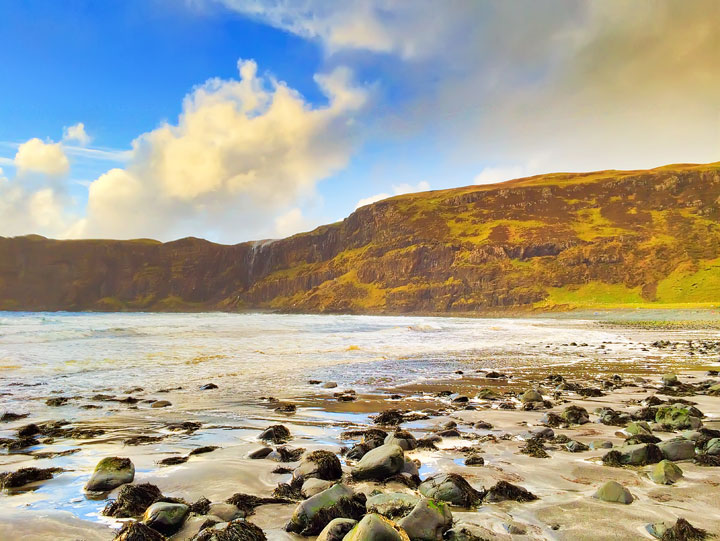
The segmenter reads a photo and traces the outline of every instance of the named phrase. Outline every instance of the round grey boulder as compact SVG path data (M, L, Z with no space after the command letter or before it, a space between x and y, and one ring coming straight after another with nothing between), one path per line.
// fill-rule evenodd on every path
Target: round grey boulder
M391 445L383 445L367 452L352 470L352 476L359 480L383 480L400 472L404 469L405 462L403 449L397 445L389 444Z
M105 492L127 483L131 483L134 479L135 471L134 465L129 458L113 457L106 457L98 463L90 479L85 487L85 491L96 492Z
M603 501L616 503L631 504L634 499L629 490L615 481L608 481L598 489L593 496L595 498Z

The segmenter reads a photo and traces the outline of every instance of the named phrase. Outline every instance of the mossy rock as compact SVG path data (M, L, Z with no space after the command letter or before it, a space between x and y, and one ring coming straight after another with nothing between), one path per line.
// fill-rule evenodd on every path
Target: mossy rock
M401 472L404 468L405 462L403 449L396 445L383 445L367 452L352 470L352 474L356 479L363 480L373 479L382 481L391 476Z
M347 518L358 520L365 514L365 497L361 495L355 495L352 489L342 484L338 484L298 504L289 522L285 527L286 531L306 536L317 535L335 518Z
M367 499L366 506L367 512L379 514L391 519L404 516L421 500L418 496L412 494L402 493L382 493L371 496Z
M593 496L595 498L607 502L627 504L631 504L634 499L629 490L615 481L608 481L598 489Z
M484 494L474 489L461 475L450 473L448 474L442 473L433 476L425 480L419 487L420 493L427 498L437 501L447 502L460 507L470 508L474 506L482 500Z
M407 516L398 521L397 525L404 530L413 541L441 541L445 532L452 527L453 517L448 505L444 502L427 499L421 499Z
M345 536L344 541L410 541L410 539L405 531L392 521L380 515L374 514L368 514Z
M91 478L85 486L85 490L93 492L105 492L127 483L131 483L134 479L135 471L134 465L129 458L113 457L106 457L98 463Z
M671 461L666 459L661 461L654 466L650 474L650 478L657 484L667 485L672 484L679 480L683 475L682 469Z
M693 415L689 408L672 405L670 406L662 406L658 408L655 419L657 423L672 430L695 429L699 428L703 424L698 416Z
M181 503L157 502L148 507L143 516L143 523L160 532L166 535L173 535L182 525L189 512L189 506Z

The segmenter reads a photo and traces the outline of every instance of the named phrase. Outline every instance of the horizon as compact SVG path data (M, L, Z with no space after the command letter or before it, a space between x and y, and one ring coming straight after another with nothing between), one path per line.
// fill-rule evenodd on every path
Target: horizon
M283 1L262 3L239 0L159 0L102 3L79 0L66 4L37 0L22 3L0 0L0 30L12 46L0 53L5 81L0 113L0 236L42 235L51 238L157 239L164 242L190 236L225 244L283 238L343 219L362 205L403 194L488 184L561 171L642 170L674 163L712 163L720 160L720 73L713 21L720 19L720 5L710 0L681 5L669 1L628 3L557 0L511 6L491 1L447 3L439 11L431 2L397 3L378 0L332 4L316 0L301 5Z

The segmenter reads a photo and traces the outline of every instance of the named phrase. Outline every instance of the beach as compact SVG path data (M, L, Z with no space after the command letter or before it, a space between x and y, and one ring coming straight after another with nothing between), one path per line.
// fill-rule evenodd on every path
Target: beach
M653 539L647 525L684 520L711 533L720 533L720 471L695 459L706 451L703 438L690 457L673 460L684 475L672 484L658 484L648 475L660 459L612 467L601 460L613 449L623 453L631 424L646 423L660 450L666 441L679 437L697 443L692 432L720 430L720 400L711 389L720 382L720 333L711 325L678 325L672 329L579 317L469 318L281 315L277 314L106 314L4 313L0 315L0 392L3 398L2 412L22 417L2 419L0 434L6 448L0 455L0 472L14 472L24 468L60 468L47 479L5 489L0 495L0 538L112 540L127 518L102 514L123 486L95 494L84 490L97 463L107 457L129 458L135 468L132 484L150 483L166 497L191 504L205 498L215 505L239 493L285 501L258 505L245 517L270 539L313 539L285 528L306 494L276 492L279 485L293 486L294 471L313 451L328 450L338 457L342 470L341 481L358 497L368 500L377 492L420 498L423 482L442 474L460 474L479 495L503 481L527 490L538 499L494 501L479 496L469 507L449 503L453 526L444 529L445 539ZM405 478L358 479L359 445L369 439L369 428L406 440L403 456L410 470ZM670 427L647 415L686 400L701 413L700 426ZM209 514L191 511L169 538L194 539ZM617 481L632 494L632 503L607 502L593 496L607 481ZM574 405L587 411L586 423L569 422L563 415ZM258 439L266 428L282 425L290 435L272 440ZM38 430L23 445L20 431L32 423ZM272 450L263 458L250 458L262 447ZM482 457L482 464L465 465L470 457Z

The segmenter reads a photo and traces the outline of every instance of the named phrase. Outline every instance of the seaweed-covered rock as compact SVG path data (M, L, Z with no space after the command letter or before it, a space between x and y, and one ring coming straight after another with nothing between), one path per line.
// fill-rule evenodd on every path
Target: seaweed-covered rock
M266 458L269 454L273 452L273 448L265 446L252 451L248 454L248 458L253 459L261 459Z
M181 503L157 502L148 507L143 516L143 523L160 532L166 535L171 535L177 531L182 525L189 512L189 506Z
M498 502L507 500L511 500L521 502L527 502L537 500L538 497L526 489L522 487L504 481L500 481L488 490L484 500L491 502Z
M342 541L347 533L351 531L358 521L352 519L342 518L336 518L331 521L320 533L315 541Z
M406 532L392 521L380 515L374 514L368 514L346 535L343 541L410 541Z
M679 518L675 524L670 528L666 529L660 538L663 541L702 541L709 538L708 533L704 530L693 527L685 518Z
M113 541L165 541L166 537L148 526L139 522L131 521L123 524L122 528L118 532Z
M453 518L448 505L444 502L440 502L428 499L421 499L408 515L398 521L397 525L404 529L410 539L414 541L442 541L444 532L452 526Z
M342 475L342 470L340 461L334 453L326 450L316 450L306 455L299 466L294 470L293 475L296 478L300 478L304 479L313 478L329 481L340 479Z
M35 482L52 479L55 473L64 471L60 468L44 468L26 467L13 472L8 472L0 474L0 488L4 489L21 487L28 484Z
M441 473L433 476L424 481L419 487L420 493L427 498L434 500L451 503L457 506L468 508L472 507L481 501L483 497L483 493L474 489L462 476L452 473Z
M525 446L520 449L521 453L531 456L535 458L548 458L551 456L546 452L541 440L537 438L534 438L527 440Z
M134 465L129 458L113 457L106 457L98 463L90 479L84 489L88 491L99 492L108 491L127 483L131 483L134 479L135 471Z
M521 397L521 401L524 403L537 402L542 402L543 400L542 394L536 390L531 389L524 392Z
M474 453L467 456L464 462L464 465L469 466L481 466L485 464L484 458L480 454Z
M332 519L339 518L350 518L358 521L365 513L365 495L356 494L348 487L342 484L338 484L298 504L289 522L285 528L288 532L296 533L307 536L319 534Z
M243 493L237 493L226 499L226 502L235 506L243 512L246 517L252 515L258 506L270 504L283 504L294 503L289 499L278 497L267 498L265 497L260 497Z
M163 497L160 490L157 486L147 483L135 485L126 485L121 488L115 501L108 503L101 514L118 518L128 518L142 515L150 505Z
M382 481L391 476L401 472L403 470L405 462L403 449L396 445L382 445L366 453L358 463L352 469L352 475L357 479L362 480L373 479Z
M368 513L376 513L391 519L404 516L420 501L419 497L412 494L402 493L381 493L369 497L366 502L366 508Z
M404 421L404 412L400 410L394 409L389 409L391 410L386 410L380 413L376 416L372 418L375 423L379 425L390 426L396 426L400 424Z
M607 481L597 490L593 496L595 498L603 501L616 503L629 504L633 502L633 497L628 489L615 481Z
M406 431L402 430L397 430L397 431L388 435L384 440L384 444L389 445L394 444L400 446L404 451L411 450L417 448L417 442L415 437L410 433Z
M706 443L705 448L705 454L710 455L720 455L720 438L713 438Z
M571 440L565 444L566 449L570 452L576 453L577 452L581 452L589 450L589 446L583 443L576 440Z
M588 413L586 409L575 405L571 405L566 408L560 415L567 423L572 424L585 424L589 422L589 417Z
M249 522L242 520L237 520L229 523L220 523L210 527L202 529L196 536L192 538L192 541L266 541L266 537L263 531L257 526Z
M652 431L649 425L646 421L636 421L628 424L625 428L625 432L631 435L637 435L641 434L646 435L651 435Z
M288 428L282 425L274 425L265 429L258 437L260 439L266 441L271 441L274 443L279 444L284 443L289 440L291 436L290 432Z
M656 483L666 485L673 484L683 476L682 470L670 460L665 459L656 464L653 468L650 474L651 479Z
M663 459L663 455L657 445L648 442L648 444L626 445L619 448L620 456L619 460L621 464L638 466L642 465L655 464Z
M673 430L690 429L696 429L700 427L702 422L699 416L692 413L699 413L695 408L683 407L679 405L671 405L669 406L662 406L658 408L656 415L655 421L662 426Z

